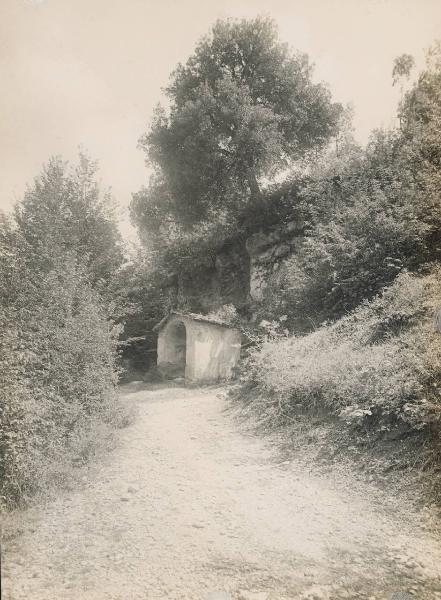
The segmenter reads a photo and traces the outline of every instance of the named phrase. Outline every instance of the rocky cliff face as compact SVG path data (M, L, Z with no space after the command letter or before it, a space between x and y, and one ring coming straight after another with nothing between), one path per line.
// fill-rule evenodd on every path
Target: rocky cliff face
M261 300L271 274L279 268L282 261L295 252L302 240L302 223L298 221L291 221L281 226L273 227L264 232L255 233L246 240L239 239L225 243L221 250L214 255L203 258L191 272L178 274L178 299L180 304L187 304L194 310L205 313L217 309L224 304L232 304L241 309L251 302Z
M270 276L274 271L278 270L282 261L294 253L298 247L302 242L302 235L303 225L298 221L291 221L284 225L275 227L266 232L260 232L253 235L246 240L246 249L249 256L250 266L249 292L252 300L257 301L261 300Z
M178 299L180 304L188 304L193 310L205 313L215 310L226 304L232 304L238 308L245 306L249 298L250 264L244 241L236 240L225 244L223 248L214 255L206 257L199 262L191 272L180 273L178 277Z

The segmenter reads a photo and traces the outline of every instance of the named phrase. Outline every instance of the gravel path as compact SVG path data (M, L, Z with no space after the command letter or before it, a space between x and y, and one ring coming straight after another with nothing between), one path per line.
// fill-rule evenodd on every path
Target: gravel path
M123 398L139 405L139 416L134 425L122 431L120 445L95 472L83 489L66 495L43 508L29 510L21 515L23 533L3 549L3 600L143 600L147 599L206 600L287 600L389 599L393 591L406 590L422 600L441 599L441 545L423 519L387 496L374 495L368 487L329 473L326 477L315 474L301 463L282 461L268 440L264 441L244 431L225 410L225 400L212 389L169 388L147 391L133 385L124 387Z

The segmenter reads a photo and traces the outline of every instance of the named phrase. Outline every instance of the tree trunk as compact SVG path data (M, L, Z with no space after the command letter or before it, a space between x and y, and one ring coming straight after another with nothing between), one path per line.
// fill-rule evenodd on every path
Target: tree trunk
M251 167L247 172L247 179L250 190L252 200L260 200L263 204L263 196L258 183L254 170Z

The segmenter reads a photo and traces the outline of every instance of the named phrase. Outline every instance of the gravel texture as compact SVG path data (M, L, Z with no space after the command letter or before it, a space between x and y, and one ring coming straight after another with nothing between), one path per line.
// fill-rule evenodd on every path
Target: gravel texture
M20 522L21 535L3 543L3 600L144 600L148 599L203 600L338 600L343 599L388 600L394 592L406 592L422 600L441 600L441 542L436 536L428 517L412 511L400 501L374 490L350 477L332 472L321 476L298 458L288 461L280 459L273 441L259 439L237 423L226 409L221 389L160 388L150 391L135 383L122 388L123 400L138 405L139 415L135 423L121 432L118 448L86 476L82 489L67 493L43 507L30 509L13 517Z

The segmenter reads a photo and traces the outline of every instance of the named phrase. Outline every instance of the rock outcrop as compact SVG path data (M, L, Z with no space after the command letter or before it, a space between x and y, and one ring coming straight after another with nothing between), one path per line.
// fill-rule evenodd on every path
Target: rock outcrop
M239 309L254 301L261 300L271 274L277 271L282 261L294 253L302 242L303 224L294 220L282 225L275 226L264 231L257 232L246 239L229 240L214 255L203 257L193 269L178 275L178 298L180 304L189 306L194 310L206 313L226 304L232 304Z
M282 261L294 253L302 242L303 223L296 221L291 221L282 226L274 227L266 232L258 232L247 239L246 244L246 249L249 256L250 264L250 272L249 291L251 299L255 301L261 300L271 274L278 269Z
M249 296L249 285L250 277L249 266L250 262L243 240L233 240L225 243L223 247L214 255L205 257L189 272L183 272L178 275L178 298L180 304L189 305L192 310L201 312L205 314L227 304L232 304L239 308L244 306L248 302Z

